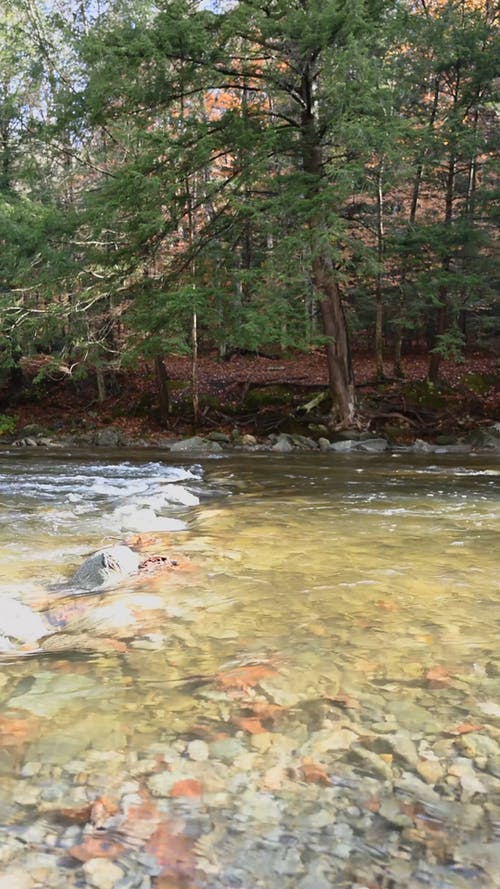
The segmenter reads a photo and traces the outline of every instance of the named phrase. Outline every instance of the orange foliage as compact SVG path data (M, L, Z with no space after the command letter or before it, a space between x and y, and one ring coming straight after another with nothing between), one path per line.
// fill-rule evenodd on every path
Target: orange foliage
M236 668L227 672L220 672L216 677L217 685L224 690L233 689L244 690L256 686L261 679L271 676L277 675L276 671L267 665L261 664L249 665Z
M483 726L479 724L469 723L462 723L449 730L447 734L455 736L459 736L463 734L482 730Z
M331 780L325 768L322 766L308 759L304 759L301 766L301 771L305 781L308 783L315 783L327 786L331 785Z
M202 790L202 785L198 780L191 778L188 778L177 781L171 788L169 794L172 797L197 797L201 796Z
M194 850L194 842L175 830L176 826L167 822L160 824L146 845L146 852L154 857L160 870L160 876L179 881L184 881L193 877L195 869Z
M0 718L0 746L7 747L11 746L15 747L34 738L38 733L40 723L39 719L32 716L24 718L19 718L6 716Z
M125 847L119 842L103 837L87 836L82 843L73 847L69 850L72 857L80 861L85 862L95 858L103 858L112 859L117 857L125 852Z

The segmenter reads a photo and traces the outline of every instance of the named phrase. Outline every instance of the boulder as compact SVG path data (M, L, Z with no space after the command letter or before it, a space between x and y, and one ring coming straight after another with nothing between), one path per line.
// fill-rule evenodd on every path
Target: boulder
M2 599L0 614L0 651L7 651L12 649L11 639L21 643L30 643L36 641L47 633L48 626L43 617L18 601L7 597Z
M93 436L93 442L96 446L109 447L119 447L126 444L126 438L122 430L111 426L97 431Z
M206 439L199 436L193 436L193 437L175 442L169 445L170 451L174 452L191 451L218 452L224 450L219 442Z
M72 584L87 591L110 589L137 572L142 558L129 547L124 545L116 545L109 548L98 551L86 559L70 580Z

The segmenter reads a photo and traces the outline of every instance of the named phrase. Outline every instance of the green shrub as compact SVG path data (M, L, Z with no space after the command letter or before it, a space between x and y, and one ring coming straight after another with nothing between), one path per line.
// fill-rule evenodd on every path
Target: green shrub
M16 421L14 417L3 414L0 414L0 436L11 434L14 432L16 425Z

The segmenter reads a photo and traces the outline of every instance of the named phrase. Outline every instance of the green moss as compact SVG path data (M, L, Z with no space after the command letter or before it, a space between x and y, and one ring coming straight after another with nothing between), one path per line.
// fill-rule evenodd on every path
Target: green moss
M490 389L498 385L499 381L499 377L494 374L469 373L464 376L464 383L470 391L478 395L486 394Z
M245 409L253 410L268 406L285 405L291 404L293 400L292 394L288 388L284 386L276 385L250 389L245 399L244 404Z
M449 394L437 385L427 381L414 381L406 384L402 388L402 393L407 400L422 407L430 410L443 408L447 405Z

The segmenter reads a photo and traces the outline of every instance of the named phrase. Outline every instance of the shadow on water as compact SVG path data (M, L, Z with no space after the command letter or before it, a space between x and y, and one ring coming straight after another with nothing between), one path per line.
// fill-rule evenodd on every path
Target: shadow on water
M499 515L498 467L486 457L441 458L430 463L423 458L256 453L166 464L165 453L118 452L97 460L94 453L0 457L2 574L0 594L47 616L47 636L3 652L0 667L0 875L23 887L202 887L206 889L325 889L330 886L431 889L489 889L500 884L500 769L497 524ZM103 595L59 595L80 561L105 542L125 539L147 553L176 557L178 571L153 571ZM165 485L180 485L200 500L190 508L164 499Z

